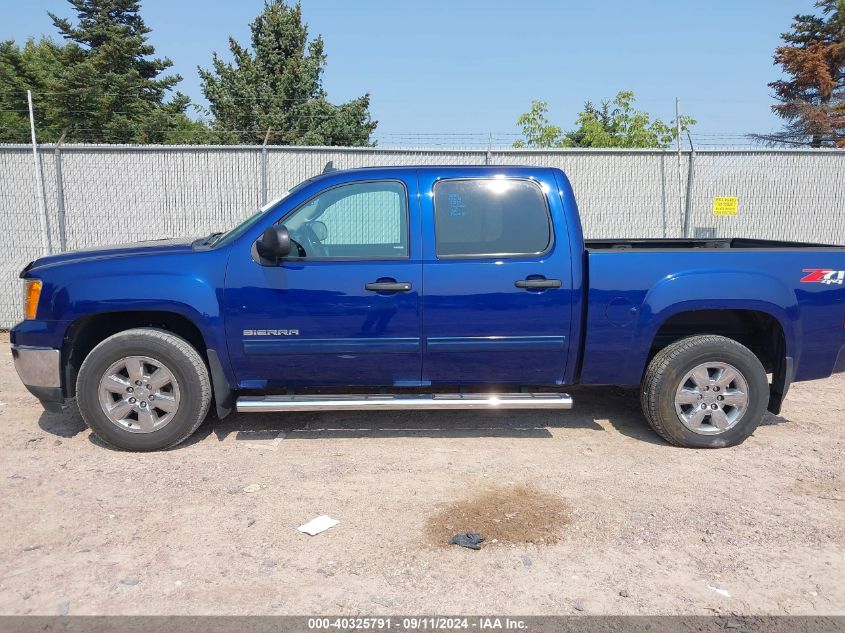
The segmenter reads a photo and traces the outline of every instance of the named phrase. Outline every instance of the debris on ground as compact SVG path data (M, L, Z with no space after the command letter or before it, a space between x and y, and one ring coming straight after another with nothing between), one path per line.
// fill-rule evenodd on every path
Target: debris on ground
M281 432L275 433L273 439L268 441L266 440L255 440L251 439L243 444L246 448L274 451L278 451L279 446L286 436L286 432Z
M247 493L251 493L258 492L261 488L260 484L251 484L243 488L243 492Z
M301 532L314 536L333 527L339 523L339 521L327 515L321 515L304 524L297 528Z
M465 533L455 535L450 539L449 543L461 546L467 548L477 550L481 549L480 543L484 541L484 537L478 533Z
M731 594L726 590L719 587L708 584L707 587L713 591L725 597L730 598Z

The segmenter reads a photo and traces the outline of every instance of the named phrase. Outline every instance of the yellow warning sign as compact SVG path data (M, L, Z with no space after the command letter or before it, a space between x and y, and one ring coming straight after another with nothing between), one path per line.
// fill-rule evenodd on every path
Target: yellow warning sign
M738 214L738 197L714 197L713 202L713 215L718 216L733 216Z

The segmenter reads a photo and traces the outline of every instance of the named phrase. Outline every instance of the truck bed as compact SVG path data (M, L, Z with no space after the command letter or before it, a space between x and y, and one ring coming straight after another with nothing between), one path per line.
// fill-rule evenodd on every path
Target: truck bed
M801 242L736 238L700 238L698 239L608 239L586 240L585 244L587 251L628 250L675 250L698 249L748 249L787 250L800 249L845 249L845 246Z

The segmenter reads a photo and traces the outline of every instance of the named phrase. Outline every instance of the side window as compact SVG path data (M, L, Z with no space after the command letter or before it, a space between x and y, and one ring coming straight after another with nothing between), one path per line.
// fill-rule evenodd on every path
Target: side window
M337 258L403 258L409 256L407 196L404 185L394 181L355 183L335 187L319 194L283 220L294 242L293 255L310 259Z
M438 181L434 187L436 253L438 257L513 256L541 254L549 248L552 240L551 225L547 202L544 193L538 184L530 180L482 178Z

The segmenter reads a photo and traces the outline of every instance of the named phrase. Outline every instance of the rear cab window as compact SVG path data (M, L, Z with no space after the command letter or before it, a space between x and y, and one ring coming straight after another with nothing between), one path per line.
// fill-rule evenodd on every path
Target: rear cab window
M549 251L553 243L553 231L546 194L538 183L527 178L486 178L447 179L434 183L434 203L436 254L438 258L526 257L539 256Z

